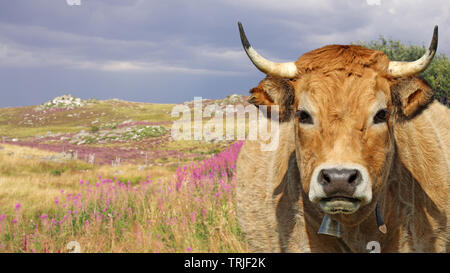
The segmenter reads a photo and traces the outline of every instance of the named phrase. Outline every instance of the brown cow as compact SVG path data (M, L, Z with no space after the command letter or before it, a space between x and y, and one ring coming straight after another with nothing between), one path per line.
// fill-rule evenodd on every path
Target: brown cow
M268 76L251 90L250 102L256 105L278 106L280 119L278 148L273 151L260 151L260 141L246 141L237 161L237 210L239 222L252 249L257 252L368 252L372 241L379 245L382 252L448 252L450 248L448 216L450 212L448 198L450 186L450 109L433 99L433 92L426 82L415 76L426 68L434 56L437 46L437 26L435 29L431 45L426 54L415 62L391 62L384 53L355 45L329 45L304 54L294 63L274 63L261 57L250 45L239 22L242 43L247 54L258 69Z

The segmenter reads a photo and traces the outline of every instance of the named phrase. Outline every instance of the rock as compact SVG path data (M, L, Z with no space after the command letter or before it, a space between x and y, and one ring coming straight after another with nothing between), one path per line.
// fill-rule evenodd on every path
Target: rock
M131 119L127 120L126 120L119 124L123 125L124 124L131 123L134 121Z
M41 105L40 105L33 109L38 111L53 108L58 108L73 109L77 107L81 107L85 105L87 103L86 102L79 98L74 98L72 95L68 94L69 95L65 95L57 97Z

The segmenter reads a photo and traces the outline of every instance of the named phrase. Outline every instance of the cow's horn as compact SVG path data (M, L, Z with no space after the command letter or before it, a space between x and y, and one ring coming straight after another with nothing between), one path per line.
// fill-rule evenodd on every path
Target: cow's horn
M294 62L278 63L270 61L264 58L257 53L252 47L248 41L243 28L241 22L238 22L238 25L242 44L248 56L253 63L259 70L263 72L263 73L290 79L295 77L297 74L297 68Z
M394 77L404 77L417 74L425 70L431 62L436 52L438 41L438 26L436 25L434 29L433 37L429 48L425 54L419 59L415 61L410 62L390 61L388 69L388 74Z

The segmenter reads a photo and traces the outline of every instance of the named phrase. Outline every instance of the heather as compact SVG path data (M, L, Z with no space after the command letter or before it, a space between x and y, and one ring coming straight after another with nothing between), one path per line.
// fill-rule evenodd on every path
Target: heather
M83 252L246 252L247 248L237 223L234 206L235 184L235 163L243 142L237 142L222 151L207 158L178 167L174 175L166 179L154 179L151 174L138 181L130 181L107 174L100 173L96 179L79 179L77 190L61 188L52 201L52 205L45 210L34 210L33 214L27 213L27 207L20 202L0 213L0 252L68 252L67 245L70 241L78 241Z

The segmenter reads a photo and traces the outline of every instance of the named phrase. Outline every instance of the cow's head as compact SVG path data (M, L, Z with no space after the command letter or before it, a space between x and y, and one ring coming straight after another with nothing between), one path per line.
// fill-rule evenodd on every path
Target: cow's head
M437 27L435 28L431 46L423 57L413 62L400 62L390 61L384 53L355 45L329 45L305 54L295 62L283 63L275 63L261 57L250 45L239 22L242 43L249 57L257 68L269 76L251 91L250 101L257 105L279 105L281 120L295 122L296 152L297 162L301 176L302 188L312 202L316 204L325 212L343 224L352 225L358 224L374 210L378 196L383 189L391 165L394 152L393 126L397 123L411 118L418 113L432 100L433 94L432 89L415 75L426 69L434 56L437 46Z

